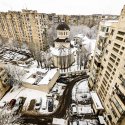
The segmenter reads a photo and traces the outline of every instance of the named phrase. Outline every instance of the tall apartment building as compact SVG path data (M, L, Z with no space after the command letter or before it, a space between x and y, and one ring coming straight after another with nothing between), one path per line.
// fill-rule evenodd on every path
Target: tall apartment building
M22 10L22 12L11 11L5 12L1 12L0 15L0 33L1 37L7 39L11 38L15 41L18 41L20 46L23 42L26 42L31 48L34 47L34 48L39 47L36 49L45 50L47 45L46 37L47 23L48 19L46 14L42 13L37 13L37 11L27 10Z
M100 23L98 35L95 52L94 56L90 70L90 74L89 83L90 87L96 90L105 108L105 112L104 115L108 124L109 125L125 125L125 5L121 12L118 22L116 21L104 21Z

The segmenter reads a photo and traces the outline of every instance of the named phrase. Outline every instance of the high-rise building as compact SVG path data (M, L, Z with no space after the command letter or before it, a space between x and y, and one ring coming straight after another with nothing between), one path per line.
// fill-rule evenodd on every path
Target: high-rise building
M109 125L125 125L125 5L121 12L121 14L118 21L103 21L100 23L97 41L95 51L94 57L91 63L90 74L89 83L90 87L96 90L105 108L105 112L104 115L108 124Z
M45 39L46 37L47 23L48 19L46 14L42 13L37 13L37 11L27 10L22 10L22 12L11 11L5 12L1 12L0 15L0 34L2 38L7 39L11 38L15 41L19 42L19 45L21 45L21 43L26 42L29 46L30 48L34 48L33 47L41 50L45 50L47 46L47 40Z

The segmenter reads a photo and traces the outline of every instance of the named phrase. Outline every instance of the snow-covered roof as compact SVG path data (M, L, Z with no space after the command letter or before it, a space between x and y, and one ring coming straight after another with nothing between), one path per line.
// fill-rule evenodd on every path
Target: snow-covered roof
M106 121L105 121L103 116L98 116L100 124L103 125L107 125Z
M84 35L82 34L78 34L76 35L75 36L75 37L80 38L84 38Z
M38 84L39 85L44 84L48 84L57 72L59 70L55 69L50 69L52 70L49 70L45 76Z
M92 99L97 110L98 109L104 109L98 96L96 92L94 91L92 91L91 94Z
M78 107L78 113L81 114L89 114L93 113L93 109L92 109L91 105L81 105L79 106Z
M57 118L53 118L53 125L66 125L66 120Z
M25 74L23 79L21 80L26 83L35 84L36 82L36 85L48 84L50 81L54 76L57 72L57 69L53 69L49 70L38 68L33 68L29 69L29 72Z
M100 24L104 24L106 26L110 26L114 23L117 23L119 21L117 20L104 20L100 22Z
M74 52L75 52L76 49L75 48L71 48L70 50L67 48L55 48L51 47L50 49L52 54L58 56L66 56L72 54Z

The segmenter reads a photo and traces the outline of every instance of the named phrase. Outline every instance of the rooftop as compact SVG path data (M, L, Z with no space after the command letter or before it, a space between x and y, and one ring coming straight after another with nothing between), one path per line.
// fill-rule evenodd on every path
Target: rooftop
M31 69L27 72L29 73L26 73L24 77L23 82L28 83L35 85L37 85L48 84L49 82L54 76L57 72L57 69L46 70L44 69L34 68L32 69Z
M70 30L69 26L64 22L62 22L57 26L56 30Z
M92 91L91 94L92 99L95 105L96 109L104 109L98 96L96 92L94 91Z

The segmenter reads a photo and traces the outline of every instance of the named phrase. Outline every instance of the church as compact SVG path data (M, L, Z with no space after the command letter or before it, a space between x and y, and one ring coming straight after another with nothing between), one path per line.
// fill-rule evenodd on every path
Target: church
M52 59L55 67L63 69L70 67L74 62L75 61L74 56L74 52L75 52L73 48L71 46L69 37L70 33L70 29L68 25L64 22L61 22L57 27L56 29L57 33L57 37L54 41L54 46L49 49L51 49Z

